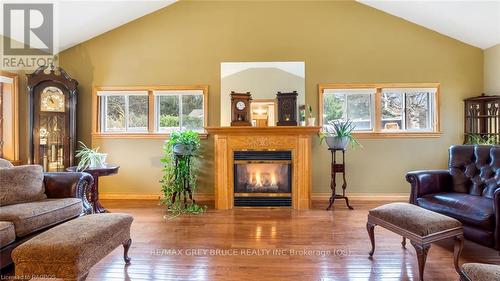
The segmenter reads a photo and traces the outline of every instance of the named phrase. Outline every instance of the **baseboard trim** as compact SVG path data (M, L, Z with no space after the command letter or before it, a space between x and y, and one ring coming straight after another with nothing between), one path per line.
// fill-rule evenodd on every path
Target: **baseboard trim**
M348 193L346 194L349 199L363 201L408 201L410 193ZM320 201L323 200L327 200L331 197L331 193L312 193L312 200L316 200Z
M347 193L348 197L353 200L368 201L408 201L409 197L409 193ZM162 197L161 193L100 193L99 196L100 199L109 200L158 200ZM205 201L214 200L214 194L208 193L195 193L195 200ZM330 197L332 193L312 193L312 200L322 201L323 200L327 201Z

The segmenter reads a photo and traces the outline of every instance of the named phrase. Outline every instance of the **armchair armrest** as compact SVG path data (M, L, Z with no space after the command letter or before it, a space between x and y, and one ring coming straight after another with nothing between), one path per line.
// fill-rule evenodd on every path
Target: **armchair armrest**
M83 209L85 214L89 214L92 213L92 208L87 198L87 194L92 187L94 179L90 174L82 172L56 172L54 173L45 173L44 178L45 192L48 198L77 198L82 199Z
M452 179L451 175L448 170L424 170L422 171L411 171L406 174L406 179L411 185L410 203L414 204L416 203L416 199L425 195L430 194L442 192L448 189L452 184Z
M495 248L500 251L500 187L497 187L497 188L494 193L493 200L493 205L495 216L495 234L494 232L495 238Z

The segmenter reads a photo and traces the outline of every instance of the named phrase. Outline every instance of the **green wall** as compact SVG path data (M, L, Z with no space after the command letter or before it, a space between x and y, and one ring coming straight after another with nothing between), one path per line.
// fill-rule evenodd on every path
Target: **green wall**
M396 82L441 82L441 126L444 134L439 138L417 139L382 139L362 140L363 148L347 153L347 164L349 191L368 193L408 193L409 186L404 179L405 172L413 169L446 168L448 146L462 142L463 114L462 99L483 92L483 51L479 49L353 1L279 1L275 2L253 1L181 1L60 53L60 64L73 77L80 82L78 109L78 137L88 144L91 140L91 92L93 86L172 85L209 84L209 126L218 126L220 118L220 63L230 61L306 61L306 102L317 109L318 100L317 83ZM94 139L92 143L109 153L109 161L121 165L119 175L103 179L102 192L117 193L159 193L161 141L148 139ZM315 137L313 147L313 193L329 192L329 154ZM213 140L211 136L203 145L205 151L199 192L213 193Z

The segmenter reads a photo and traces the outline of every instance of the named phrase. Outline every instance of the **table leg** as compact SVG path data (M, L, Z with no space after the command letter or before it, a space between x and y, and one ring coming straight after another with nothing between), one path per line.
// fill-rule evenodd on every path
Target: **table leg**
M92 197L92 202L94 213L104 213L108 212L102 205L99 200L99 185L98 187L99 180L99 176L95 175L93 175L94 179L94 185Z
M426 260L428 252L430 245L428 244L419 244L410 240L411 244L412 244L416 251L418 264L419 272L419 280L422 281L424 280L424 273Z
M372 257L374 253L375 249L375 244L374 229L375 225L373 223L369 222L367 222L366 226L369 236L371 244L371 249L369 253L369 256Z
M459 260L463 247L464 239L462 235L458 235L460 236L455 237L454 250L454 266L457 273L460 274Z
M332 164L331 171L331 182L330 186L332 191L332 195L329 200L329 204L326 210L331 210L332 206L334 203L336 195L336 177L333 165L335 164Z

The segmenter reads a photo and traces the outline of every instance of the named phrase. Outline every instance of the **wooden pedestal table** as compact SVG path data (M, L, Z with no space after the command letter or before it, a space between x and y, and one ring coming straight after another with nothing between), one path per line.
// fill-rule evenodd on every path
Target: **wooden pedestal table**
M94 182L93 186L90 192L90 201L92 205L93 211L95 213L104 213L108 212L102 205L99 201L99 177L117 174L119 169L119 166L111 164L106 164L104 167L88 168L83 171L92 175ZM77 167L73 166L65 169L70 172L75 172Z
M351 210L354 208L350 206L348 197L344 194L347 187L347 184L345 174L345 149L337 149L329 148L332 156L331 161L331 186L332 194L329 200L329 204L326 210L330 210L332 207L336 199L344 199L348 208ZM342 195L336 193L336 173L341 173L343 178ZM336 151L342 152L342 163L337 164L336 157Z

